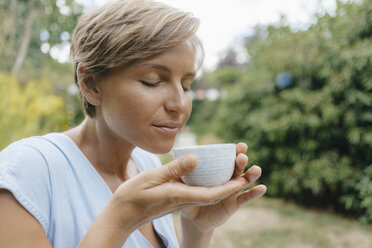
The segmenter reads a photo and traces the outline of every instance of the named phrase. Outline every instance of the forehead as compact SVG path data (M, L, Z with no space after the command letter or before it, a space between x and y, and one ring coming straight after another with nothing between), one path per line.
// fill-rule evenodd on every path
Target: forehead
M155 56L149 59L146 59L137 63L133 65L133 69L143 69L148 68L168 72L186 71L193 72L195 71L195 49L193 45L189 41L185 41L172 48L165 52Z
M190 63L190 60L195 60L195 49L193 45L188 41L184 41L176 46L164 52L153 57L139 62L138 65L146 64L147 63L161 60L165 60L169 59L173 60L173 59L177 58L177 60L185 60Z
M185 77L183 76L195 77L196 72L195 53L195 46L191 43L193 42L185 41L172 48L167 51L157 55L150 58L141 60L136 63L126 67L113 70L108 76L111 77L127 78L134 77L139 77L143 75L156 74L170 76L174 76Z

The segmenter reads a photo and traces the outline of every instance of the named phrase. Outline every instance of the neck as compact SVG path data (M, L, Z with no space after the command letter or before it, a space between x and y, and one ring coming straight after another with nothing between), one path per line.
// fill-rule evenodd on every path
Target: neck
M76 144L98 172L100 174L104 177L111 177L116 178L122 181L126 180L128 177L128 166L132 151L135 146L127 142L113 133L104 125L97 120L87 117L80 125L64 133L69 136Z

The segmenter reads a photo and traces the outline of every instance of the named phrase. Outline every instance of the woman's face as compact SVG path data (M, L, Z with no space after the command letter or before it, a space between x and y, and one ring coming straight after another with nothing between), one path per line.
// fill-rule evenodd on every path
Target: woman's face
M160 55L148 60L140 62L125 69L116 71L111 74L96 86L101 98L100 104L97 108L97 117L102 121L109 134L124 140L124 141L154 153L167 153L173 146L176 134L185 124L190 116L192 105L190 91L190 87L195 75L195 56L193 47L187 40L174 48Z

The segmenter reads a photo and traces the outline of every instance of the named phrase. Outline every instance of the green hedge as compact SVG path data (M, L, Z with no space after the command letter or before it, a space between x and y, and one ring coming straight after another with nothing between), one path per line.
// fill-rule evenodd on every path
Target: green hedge
M255 35L247 39L247 49L250 56L249 62L244 70L226 67L218 69L203 78L227 89L227 96L215 102L197 102L190 120L191 125L196 133L201 134L213 132L226 141L246 141L249 145L250 164L259 164L264 168L263 182L268 185L268 194L292 199L303 204L328 208L358 216L362 222L372 222L372 35L372 0L366 0L355 2L338 2L335 15L324 14L315 16L318 22L304 31L294 31L283 21L277 25L257 28Z

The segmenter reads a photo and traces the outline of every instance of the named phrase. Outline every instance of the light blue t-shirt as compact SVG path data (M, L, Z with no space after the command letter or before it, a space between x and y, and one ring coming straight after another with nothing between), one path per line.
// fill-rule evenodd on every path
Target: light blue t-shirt
M48 239L54 248L68 248L76 247L87 231L93 221L103 209L111 197L112 193L106 183L71 139L66 135L59 133L52 133L44 136L27 138L16 142L4 149L0 154L0 188L9 190L23 207L33 215L42 226ZM171 214L152 221L154 228L166 247L171 248L179 247L175 233ZM140 172L150 168L161 166L159 159L155 155L135 147L132 153L132 157ZM129 237L123 247L128 248L148 248L153 247L137 229Z

